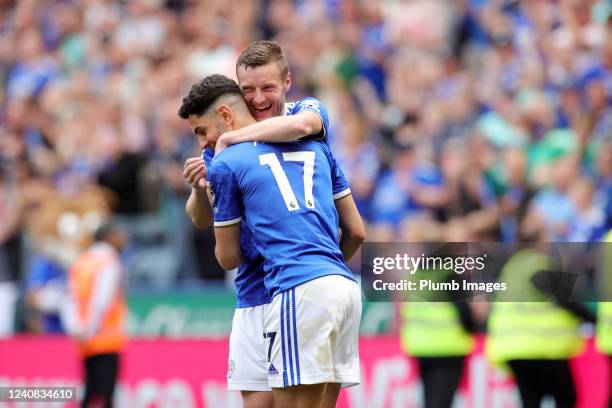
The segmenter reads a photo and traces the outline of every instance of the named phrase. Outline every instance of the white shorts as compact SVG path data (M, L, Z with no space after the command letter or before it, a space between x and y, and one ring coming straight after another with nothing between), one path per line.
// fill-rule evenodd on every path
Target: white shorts
M357 385L360 381L360 368L358 350L358 338L361 315L361 293L357 283L339 275L328 275L305 283L276 295L269 306L265 324L266 337L269 359L267 375L270 388L280 388L303 384L341 383L345 386Z
M230 340L229 356L227 377L228 385L228 390L251 391L272 391L268 384L266 344L263 327L268 304L245 308L237 308L234 315Z

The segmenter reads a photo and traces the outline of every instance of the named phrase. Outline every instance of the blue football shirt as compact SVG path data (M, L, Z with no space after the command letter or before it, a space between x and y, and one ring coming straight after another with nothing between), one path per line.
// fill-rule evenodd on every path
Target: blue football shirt
M321 120L323 127L321 138L329 147L329 118L328 113L324 105L318 100L312 97L307 97L295 102L286 103L284 114L287 115L294 115L306 111L314 112Z
M214 195L213 213L216 227L222 227L242 222L250 232L256 247L265 259L264 267L266 272L265 285L272 296L310 280L327 275L338 274L353 280L351 272L346 267L339 247L338 226L338 215L333 201L349 194L348 183L327 145L322 141L306 140L294 143L272 144L247 142L228 147L214 159L208 173Z
M264 258L257 250L248 227L243 222L240 233L240 245L243 258L237 272L235 281L236 291L236 308L252 307L270 302L270 297L264 283ZM310 111L318 115L323 125L322 141L329 142L329 117L325 107L317 98L308 97L297 101L285 104L284 115L294 115L304 111ZM349 192L346 179L340 170L333 180L335 193ZM210 168L214 153L213 149L205 149L202 155L207 167Z

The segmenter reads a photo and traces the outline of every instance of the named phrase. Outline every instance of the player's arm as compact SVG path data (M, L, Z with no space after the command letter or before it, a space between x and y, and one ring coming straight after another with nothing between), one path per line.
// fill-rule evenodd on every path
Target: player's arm
M355 253L365 239L365 228L351 193L335 200L335 204L339 217L341 236L339 245L346 263Z
M248 126L222 134L217 141L218 146L220 141L223 147L243 142L253 141L258 142L288 142L295 141L308 136L317 135L321 133L323 129L323 124L319 115L312 111L305 110L293 115L281 116L270 118Z
M234 224L229 226L217 227L214 228L216 242L215 251L215 255L221 267L225 270L230 270L238 267L241 263L240 238L240 224Z
M194 225L198 228L203 229L209 227L213 222L212 209L208 195L207 189L201 190L192 187L191 192L186 204L186 211L190 217Z
M333 191L333 196L336 208L339 218L339 226L341 230L341 234L339 246L344 257L345 262L351 258L365 239L365 228L362 220L351 193L348 181L341 169L340 165L332 154L328 151L331 168L331 172Z
M273 117L235 131L225 133L218 139L222 142L217 141L217 152L229 145L247 141L266 142L289 142L298 140L307 137L312 137L322 139L327 135L327 131L329 127L329 117L326 108L321 102L314 98L308 97L298 102L293 109L293 113L289 115Z
M211 194L214 199L213 203L214 207L214 230L216 242L215 249L215 255L219 263L223 269L228 270L233 269L239 266L241 262L240 239L240 224L242 220L243 208L239 188L233 173L226 163L219 162L213 165L210 169L209 176L211 188Z
M191 191L186 204L186 211L190 217L194 225L199 228L208 228L213 222L212 209L208 195L208 190L205 178L206 176L206 167L204 161L201 157L188 158L184 166L183 176L187 182L191 185Z

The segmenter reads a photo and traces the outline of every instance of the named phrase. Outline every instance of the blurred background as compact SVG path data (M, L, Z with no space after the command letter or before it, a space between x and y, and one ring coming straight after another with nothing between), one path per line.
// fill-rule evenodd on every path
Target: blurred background
M213 231L195 229L183 210L190 188L181 176L184 160L199 154L194 136L176 112L191 84L214 72L234 77L235 58L254 39L275 39L285 49L293 79L289 101L312 94L328 107L332 128L331 141L367 227L367 241L446 241L458 227L470 241L516 242L536 229L553 242L600 242L612 224L612 6L608 0L244 0L0 1L0 336L22 333L63 333L57 306L66 287L66 271L100 221L110 214L128 233L128 245L121 256L126 267L129 333L134 337L211 338L228 336L233 312L232 277L215 264ZM364 304L363 335L397 333L396 313L391 303ZM358 272L358 256L351 267Z

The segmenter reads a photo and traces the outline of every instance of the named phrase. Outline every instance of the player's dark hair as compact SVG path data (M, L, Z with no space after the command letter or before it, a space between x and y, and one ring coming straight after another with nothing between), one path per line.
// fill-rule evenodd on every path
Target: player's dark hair
M288 63L280 46L276 42L264 40L260 40L252 43L240 54L236 63L236 73L241 66L248 68L253 68L265 65L271 62L276 62L280 68L281 76L283 80L286 78L289 71Z
M191 115L201 116L206 113L219 97L230 94L242 95L241 91L237 83L233 80L222 75L216 74L207 77L192 86L187 96L183 98L182 105L177 113L181 118L186 119Z

